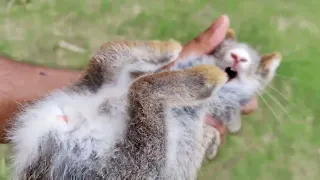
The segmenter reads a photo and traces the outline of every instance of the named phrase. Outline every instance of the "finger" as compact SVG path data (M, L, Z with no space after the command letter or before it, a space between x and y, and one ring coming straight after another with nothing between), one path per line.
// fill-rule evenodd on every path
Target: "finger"
M202 55L211 53L217 45L221 43L224 39L226 35L229 28L229 17L225 15L222 15L203 32L195 38L187 43L180 54L179 59L182 59L187 56L192 55Z
M221 142L220 145L221 145L225 144L226 140L226 138L228 131L227 127L225 126L219 121L212 117L209 117L208 115L206 122L209 125L213 126L219 133Z
M223 124L215 118L211 116L207 115L205 118L205 123L212 126L220 126Z
M210 42L209 48L210 47L206 53L210 53L224 40L230 25L230 21L228 16L224 15L221 18L220 23L219 21L220 25L218 27L217 24L216 24L210 28L209 38Z
M225 125L222 124L221 121L218 120L211 116L206 116L205 121L205 123L216 128L219 132L221 137L222 136L225 136L228 132L228 131Z
M253 112L257 109L258 109L259 105L258 100L256 97L254 98L246 105L242 108L242 114L247 115Z
M224 15L222 15L213 23L212 23L210 27L206 29L203 33L198 36L195 40L201 44L206 46L205 51L204 53L208 53L212 52L214 48L224 40L230 25L230 21L228 16Z
M226 140L226 135L224 134L225 135L220 135L221 142L220 140L221 143L219 144L221 145L225 144Z
M163 67L162 69L169 69L177 63L177 61L182 60L186 57L191 55L196 56L207 54L211 53L217 45L223 41L228 31L230 22L229 21L229 17L225 15L222 15L203 32L195 38L187 43L183 48L177 60Z

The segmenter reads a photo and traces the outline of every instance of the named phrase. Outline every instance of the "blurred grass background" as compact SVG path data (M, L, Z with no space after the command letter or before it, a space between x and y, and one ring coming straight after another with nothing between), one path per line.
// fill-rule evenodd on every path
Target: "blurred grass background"
M227 143L222 147L215 161L206 163L200 174L200 179L247 180L268 180L272 179L291 180L315 180L320 178L320 128L319 115L320 85L319 81L320 33L320 1L312 0L217 0L161 0L157 1L143 0L136 1L128 0L0 0L0 53L15 57L29 63L33 63L55 67L83 68L94 51L104 42L116 39L153 39L166 40L170 38L186 42L194 37L220 15L226 13L231 17L231 26L235 29L239 39L249 43L264 53L275 51L281 51L284 60L278 74L272 85L260 99L260 109L254 114L243 118L244 126L241 134L228 137ZM0 179L9 179L10 172L8 158L11 149L6 145L2 145L0 155Z

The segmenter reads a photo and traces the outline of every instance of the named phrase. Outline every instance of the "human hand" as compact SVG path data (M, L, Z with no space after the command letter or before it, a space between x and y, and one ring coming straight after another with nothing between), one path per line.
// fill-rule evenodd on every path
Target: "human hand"
M198 35L198 36L191 40L183 46L183 48L178 57L175 61L163 67L162 69L168 69L174 65L180 60L182 60L186 57L191 56L200 56L205 54L209 54L224 40L226 35L229 28L229 17L225 15L222 15L214 22L203 32Z
M205 121L205 123L214 127L219 131L220 135L221 142L224 143L226 139L226 137L229 131L228 130L226 126L222 124L219 120L214 118L214 117L207 115ZM258 101L256 97L254 97L246 106L242 107L242 111L241 109L243 115L247 115L250 114L255 111L258 107Z
M255 96L250 102L243 107L242 108L242 114L247 115L252 113L253 112L259 107L258 100Z
M178 59L182 59L187 56L195 55L196 56L200 55L209 54L224 40L230 25L230 21L228 16L224 15L222 15L206 29L206 30L190 41L185 45L184 46L178 58Z

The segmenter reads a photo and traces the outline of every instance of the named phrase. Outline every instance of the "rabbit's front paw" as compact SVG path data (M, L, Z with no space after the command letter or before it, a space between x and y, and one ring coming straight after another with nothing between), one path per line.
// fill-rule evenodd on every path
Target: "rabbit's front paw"
M215 94L213 93L215 92L221 88L228 80L228 76L226 73L216 66L212 65L199 65L186 70L193 73L194 73L198 76L201 76L203 80L204 84L201 94L201 98L206 98Z

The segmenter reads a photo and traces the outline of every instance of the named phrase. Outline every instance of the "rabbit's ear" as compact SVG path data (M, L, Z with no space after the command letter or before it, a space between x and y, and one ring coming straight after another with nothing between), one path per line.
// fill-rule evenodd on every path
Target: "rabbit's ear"
M260 70L263 71L267 71L272 70L270 71L277 69L279 65L282 58L280 53L278 52L274 52L272 53L263 55L261 58L260 66Z
M261 75L261 82L263 82L265 84L269 83L274 77L279 66L282 58L280 53L278 52L273 52L275 53L266 54L261 57L261 61L259 66L258 73L259 74Z
M228 30L225 38L227 39L231 39L236 40L236 35L234 30L230 28Z

